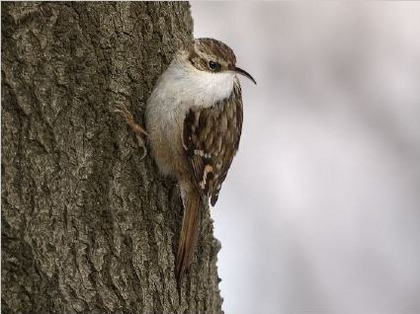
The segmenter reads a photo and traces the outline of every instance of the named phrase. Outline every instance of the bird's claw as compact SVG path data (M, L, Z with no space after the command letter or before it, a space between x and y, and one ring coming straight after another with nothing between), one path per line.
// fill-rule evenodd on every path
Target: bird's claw
M129 110L127 109L125 105L121 104L115 110L114 108L114 112L120 113L125 119L127 123L135 134L139 147L143 149L143 154L140 159L144 159L148 153L146 145L143 137L147 137L149 135L140 125L136 123L133 116Z
M143 153L141 157L139 158L142 160L147 156L148 152L145 142L142 136L140 136L137 134L136 133L136 138L138 142L138 146L143 150Z

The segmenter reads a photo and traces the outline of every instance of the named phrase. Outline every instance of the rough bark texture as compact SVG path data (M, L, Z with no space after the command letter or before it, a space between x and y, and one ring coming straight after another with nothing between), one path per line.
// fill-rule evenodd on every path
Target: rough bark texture
M179 192L174 182L160 176L151 157L140 160L141 152L124 120L112 110L118 104L125 103L140 123L146 100L159 75L167 66L178 47L192 38L192 22L188 3L136 3L2 3L2 313L221 313L221 303L216 266L216 255L220 245L212 236L212 224L207 212L204 219L199 246L192 267L179 292L174 277L174 264L182 214Z

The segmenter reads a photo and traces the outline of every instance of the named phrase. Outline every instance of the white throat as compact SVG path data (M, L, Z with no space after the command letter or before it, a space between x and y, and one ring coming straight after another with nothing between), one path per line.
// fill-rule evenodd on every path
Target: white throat
M208 107L213 105L217 102L226 98L229 97L232 92L234 83L237 79L235 73L228 71L213 73L199 70L189 63L175 58L163 75L161 84L165 84L167 88L171 89L179 99L186 101L191 101L197 106Z

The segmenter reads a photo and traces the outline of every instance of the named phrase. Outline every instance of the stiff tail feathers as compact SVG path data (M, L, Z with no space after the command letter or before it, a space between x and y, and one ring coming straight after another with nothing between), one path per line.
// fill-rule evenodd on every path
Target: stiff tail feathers
M194 189L191 189L184 204L185 205L181 231L179 242L175 271L177 282L180 283L186 270L191 263L199 236L201 217L204 207L202 198L198 191Z

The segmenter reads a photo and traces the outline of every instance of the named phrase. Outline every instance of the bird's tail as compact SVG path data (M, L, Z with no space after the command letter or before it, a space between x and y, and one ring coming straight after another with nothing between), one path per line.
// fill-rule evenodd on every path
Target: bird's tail
M183 198L184 206L184 211L181 231L178 248L175 272L178 284L181 282L184 273L191 263L196 245L198 241L200 228L201 216L204 209L203 200L199 192L195 189L189 189Z

